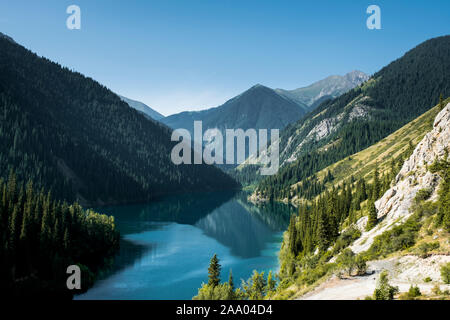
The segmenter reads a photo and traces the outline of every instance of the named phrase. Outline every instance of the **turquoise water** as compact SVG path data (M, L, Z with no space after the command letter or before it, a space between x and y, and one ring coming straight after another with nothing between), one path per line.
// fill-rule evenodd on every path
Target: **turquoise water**
M248 202L244 193L235 194L225 193L208 193L210 194L187 195L167 198L159 202L147 205L121 206L98 209L100 211L114 216L122 237L120 251L115 258L113 268L92 286L85 294L74 297L78 299L191 299L196 293L202 282L207 282L207 270L210 258L216 252L222 266L222 279L226 281L231 268L236 283L240 283L240 279L247 279L255 269L259 271L278 270L278 260L277 256L281 243L283 231L287 228L292 208L281 204L268 204L261 206L256 206Z

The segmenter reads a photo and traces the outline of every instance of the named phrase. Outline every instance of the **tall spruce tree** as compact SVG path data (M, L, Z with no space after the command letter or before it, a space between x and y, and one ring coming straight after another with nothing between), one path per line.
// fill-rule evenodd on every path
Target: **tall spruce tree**
M216 254L214 254L210 261L210 265L208 269L208 276L209 280L208 281L208 285L212 287L216 287L220 282L220 278L221 266L219 263L219 260Z
M318 223L317 236L317 241L319 248L320 251L325 251L329 247L330 239L329 224L325 212L319 211Z
M369 204L369 210L368 219L366 227L367 230L373 229L372 228L376 225L377 221L377 209L376 209L374 201L371 201Z
M229 287L233 290L234 290L234 282L233 278L232 269L230 269L229 277L228 282Z

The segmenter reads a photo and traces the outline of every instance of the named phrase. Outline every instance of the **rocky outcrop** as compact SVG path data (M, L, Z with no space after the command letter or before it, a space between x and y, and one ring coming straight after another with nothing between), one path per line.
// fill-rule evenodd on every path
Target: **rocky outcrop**
M341 126L341 122L344 117L344 112L334 117L330 118L326 118L322 120L311 129L303 141L297 145L295 149L292 153L290 157L285 162L290 163L296 161L298 156L301 152L304 145L312 141L317 142L327 137L334 132ZM287 145L283 151L284 152L290 148L291 142L293 139L292 135L288 141Z
M373 242L375 237L390 229L394 226L402 223L411 216L411 206L416 195L419 190L426 189L431 193L430 200L435 200L437 197L437 192L441 178L438 174L429 172L428 167L437 159L442 159L449 150L450 138L450 103L438 114L435 120L433 128L416 147L413 153L403 166L396 178L394 186L389 189L375 204L378 211L378 218L383 220L377 226L368 232L363 232L362 236L350 248L356 253L367 250ZM363 217L357 224L358 228L364 230L367 218Z
M337 117L324 119L319 123L310 131L305 140L312 139L316 141L318 141L326 137L332 133L332 132L336 131L338 122L342 120L343 116L342 114L341 114L337 116Z
M369 116L369 107L362 104L359 104L355 106L349 114L349 121L351 121L362 118L368 118Z

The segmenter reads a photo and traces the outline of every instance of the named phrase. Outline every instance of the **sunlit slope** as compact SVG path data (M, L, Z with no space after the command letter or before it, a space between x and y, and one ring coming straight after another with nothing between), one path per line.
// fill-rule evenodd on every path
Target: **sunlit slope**
M334 177L333 181L327 184L329 187L338 185L352 176L356 179L361 178L366 178L369 182L377 164L380 172L384 172L389 170L392 159L396 158L403 154L408 148L410 142L415 145L422 140L426 133L432 129L434 119L439 112L439 104L382 140L366 149L337 162L318 172L317 177L321 181L329 171ZM450 102L448 98L446 103Z

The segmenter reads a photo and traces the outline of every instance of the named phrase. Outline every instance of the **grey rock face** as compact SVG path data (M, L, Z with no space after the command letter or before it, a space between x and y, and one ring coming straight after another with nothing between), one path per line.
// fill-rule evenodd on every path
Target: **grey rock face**
M382 222L374 228L368 232L364 232L361 237L352 245L351 249L356 253L367 250L373 242L375 237L390 229L394 226L402 223L408 219L412 214L410 210L417 193L419 190L428 189L431 193L430 201L437 200L437 193L441 179L437 173L432 173L428 170L427 166L431 165L437 159L443 159L445 155L449 150L450 140L450 104L448 104L437 116L434 122L434 127L422 140L416 147L412 155L405 162L395 180L395 185L390 188L375 204L378 211L378 218L384 218ZM359 228L363 231L367 220L365 216L358 223Z

